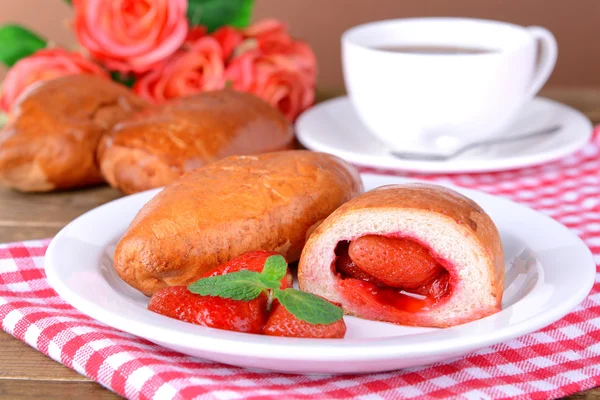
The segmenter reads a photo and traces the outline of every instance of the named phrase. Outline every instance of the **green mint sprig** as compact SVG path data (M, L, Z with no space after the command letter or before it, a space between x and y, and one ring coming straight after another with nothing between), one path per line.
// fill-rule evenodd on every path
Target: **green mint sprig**
M309 293L290 288L280 290L280 282L285 276L287 272L287 264L283 256L275 255L267 259L261 273L245 270L223 275L204 278L188 286L188 290L193 293L205 296L213 296L238 300L249 301L255 299L262 293L266 291L297 318L312 324L329 324L341 319L343 315L343 310L328 301Z

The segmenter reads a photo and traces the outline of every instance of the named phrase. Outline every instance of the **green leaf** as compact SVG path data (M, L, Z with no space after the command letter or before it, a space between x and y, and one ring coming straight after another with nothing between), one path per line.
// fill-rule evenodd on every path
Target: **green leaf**
M265 285L261 281L259 273L245 270L219 276L215 276L201 279L196 282L189 285L188 289L190 292L206 296L206 295L215 296L237 300L249 301L259 296L262 291L266 289Z
M280 282L285 276L287 272L287 263L284 257L280 255L275 255L267 258L263 270L261 274L261 280L268 288L276 289L280 287Z
M72 0L64 0L68 5L72 5Z
M7 116L4 112L0 111L0 130L6 124L7 120Z
M135 82L135 77L132 75L126 75L121 73L117 71L112 71L110 74L113 81L115 81L129 87L133 86Z
M285 308L297 318L312 324L327 324L335 322L343 317L343 310L326 300L312 294L289 288L284 290L274 289L274 295Z
M205 25L210 33L223 25L229 25L240 28L246 27L250 22L254 0L189 0L188 5L188 19L191 25Z
M12 66L20 59L30 55L42 48L46 47L46 41L34 33L19 25L10 24L0 27L0 61L7 66Z

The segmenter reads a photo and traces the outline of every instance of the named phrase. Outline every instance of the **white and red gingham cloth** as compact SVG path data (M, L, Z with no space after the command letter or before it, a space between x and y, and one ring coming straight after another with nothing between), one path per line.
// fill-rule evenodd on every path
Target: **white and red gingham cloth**
M543 399L562 396L600 386L600 281L598 277L590 295L570 314L543 330L443 363L379 374L334 376L306 376L250 371L179 354L105 325L86 316L67 304L49 287L43 270L44 256L49 240L0 245L0 320L2 329L56 360L130 399L306 399L310 398L327 399L435 398L462 397L471 399L490 398L524 398ZM576 154L558 162L517 171L472 175L451 175L424 178L454 183L506 197L538 209L563 223L583 239L593 252L596 262L600 265L600 128L594 141Z

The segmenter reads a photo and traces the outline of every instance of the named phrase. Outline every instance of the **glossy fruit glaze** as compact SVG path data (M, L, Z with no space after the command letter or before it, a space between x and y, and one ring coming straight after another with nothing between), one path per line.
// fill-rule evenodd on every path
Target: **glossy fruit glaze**
M449 296L452 287L450 276L440 260L435 258L426 246L412 239L391 237L376 235L365 235L350 242L344 241L339 242L336 248L336 257L333 268L341 279L338 284L342 295L355 301L371 307L383 306L402 312L415 313L425 308L430 308Z

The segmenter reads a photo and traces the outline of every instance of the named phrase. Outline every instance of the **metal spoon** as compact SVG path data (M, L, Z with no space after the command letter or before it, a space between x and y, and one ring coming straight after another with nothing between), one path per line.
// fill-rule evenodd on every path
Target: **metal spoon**
M429 161L445 161L455 157L467 151L477 147L510 142L522 140L540 136L548 135L554 133L562 128L562 125L553 125L553 126L539 130L529 132L519 135L507 137L495 138L477 142L471 143L447 154L443 154L421 153L392 151L391 154L396 157L405 159Z

